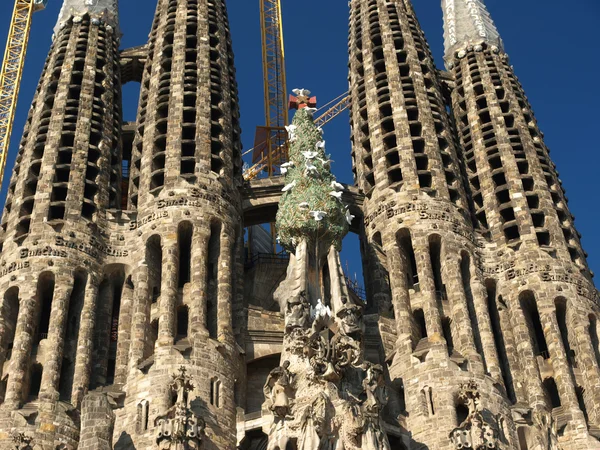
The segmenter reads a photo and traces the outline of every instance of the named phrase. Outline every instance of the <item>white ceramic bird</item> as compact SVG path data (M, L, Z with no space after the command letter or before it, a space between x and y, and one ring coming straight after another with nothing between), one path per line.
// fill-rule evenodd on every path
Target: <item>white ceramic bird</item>
M317 221L322 221L327 214L326 212L322 211L310 211L310 215Z
M323 304L321 299L317 299L317 304L315 307L311 307L311 316L315 319L331 317L331 309L327 306Z
M348 224L351 225L353 220L355 217L355 216L351 214L349 209L346 209L345 217Z
M334 181L331 182L331 186L334 190L338 191L342 191L345 190L344 186L340 183L334 180Z
M287 162L281 165L282 168L287 168L294 167L295 165L293 161L288 161L290 162Z
M293 181L293 182L286 185L282 190L282 192L286 192L292 189L296 186L296 180Z
M280 170L281 174L284 175L287 173L288 169L283 167L281 167Z
M328 194L330 195L336 198L336 199L341 201L343 193L342 191L332 191Z
M329 159L327 160L325 160L321 158L317 158L322 164L324 168L325 168L329 169L333 161Z
M311 116L314 115L315 112L317 112L317 108L305 108L305 109Z
M309 203L307 202L303 202L298 205L300 207L298 208L304 209L308 209L309 207Z
M325 147L325 141L323 140L316 143L316 148L317 150L322 149L326 148Z
M317 168L312 162L308 161L306 163L306 173L309 175L313 175L317 173Z
M321 133L319 134L324 135L324 129L322 127L318 127L317 130Z
M296 88L291 91L297 96L305 96L307 97L311 95L311 91L303 88L301 89Z
M317 157L318 153L313 151L306 151L302 152L302 154L307 160L311 160Z

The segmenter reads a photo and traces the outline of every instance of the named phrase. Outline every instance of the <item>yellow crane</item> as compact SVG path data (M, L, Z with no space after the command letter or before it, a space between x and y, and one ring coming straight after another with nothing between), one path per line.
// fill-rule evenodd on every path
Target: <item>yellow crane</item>
M45 8L48 0L15 0L14 8L9 30L4 57L0 74L0 186L2 185L14 120L25 58L30 32L33 13Z

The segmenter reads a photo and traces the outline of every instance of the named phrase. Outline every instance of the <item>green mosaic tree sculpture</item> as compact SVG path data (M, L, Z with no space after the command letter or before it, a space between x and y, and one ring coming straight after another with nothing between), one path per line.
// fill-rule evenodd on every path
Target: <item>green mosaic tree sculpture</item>
M297 111L291 125L287 127L290 141L289 162L282 166L286 184L277 215L277 227L280 244L292 253L300 241L306 240L309 248L326 250L333 245L337 250L341 250L341 241L347 233L352 217L347 206L341 201L344 188L330 171L331 161L325 151L325 142L322 137L322 130L315 125L313 118L314 109L305 107Z

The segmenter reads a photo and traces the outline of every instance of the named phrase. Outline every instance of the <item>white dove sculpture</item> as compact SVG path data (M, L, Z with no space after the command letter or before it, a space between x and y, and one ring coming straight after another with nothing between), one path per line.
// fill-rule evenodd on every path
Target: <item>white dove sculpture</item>
M327 160L321 158L317 158L322 164L324 168L325 168L329 169L333 161L329 159Z
M286 192L292 189L296 186L296 180L295 180L290 183L284 186L284 189L283 187L282 192Z
M343 185L335 180L331 182L331 186L334 190L338 191L342 191L345 189Z
M311 315L315 320L321 318L321 317L326 318L331 317L331 309L327 306L323 304L321 299L317 299L317 305L313 308L311 308Z
M316 148L317 150L320 149L324 149L325 147L325 142L323 139L322 141L318 141L316 144Z
M313 175L317 173L317 168L312 162L308 161L306 163L306 173L309 175Z
M322 211L310 211L310 215L317 221L322 221L327 214L326 212Z
M309 207L309 203L307 202L303 202L298 205L298 207L301 209L308 209Z
M303 88L301 89L296 88L291 91L297 96L305 96L307 97L311 95L311 91Z
M317 112L317 108L305 108L305 110L312 116L313 114Z
M313 151L303 151L302 154L307 160L311 160L317 157L318 155L318 153Z
M351 214L349 209L346 209L345 217L348 224L351 225L353 220L355 217L355 216Z
M287 162L281 165L281 167L286 168L294 167L295 165L293 161L288 161L290 162Z
M336 199L341 201L343 193L342 191L332 191L328 194L330 195L336 198Z

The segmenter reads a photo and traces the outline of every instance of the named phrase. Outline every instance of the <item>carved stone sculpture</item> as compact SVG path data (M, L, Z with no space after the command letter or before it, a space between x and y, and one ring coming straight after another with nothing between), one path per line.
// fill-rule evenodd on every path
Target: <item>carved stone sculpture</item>
M288 369L290 365L290 361L285 361L282 366L274 369L269 373L267 380L263 389L265 397L270 400L270 404L269 408L277 418L285 418L290 414L291 400L290 401L293 380L293 376Z
M498 449L498 428L496 423L484 417L481 410L479 402L480 396L477 384L473 381L462 386L459 397L469 409L469 413L466 419L456 428L450 433L450 439L456 449L472 449L477 450L494 449Z
M170 390L177 393L177 398L175 403L164 415L157 417L155 421L156 433L156 442L159 449L181 450L198 449L200 445L205 426L204 420L195 416L188 406L188 394L194 387L184 367L181 367L179 373L173 376L173 380L170 386Z

